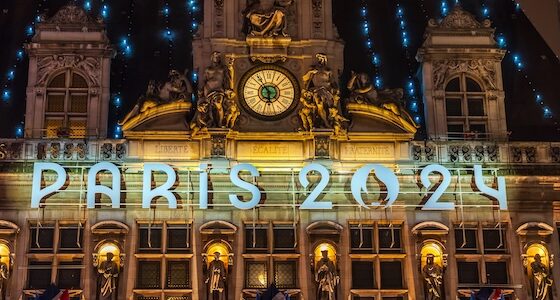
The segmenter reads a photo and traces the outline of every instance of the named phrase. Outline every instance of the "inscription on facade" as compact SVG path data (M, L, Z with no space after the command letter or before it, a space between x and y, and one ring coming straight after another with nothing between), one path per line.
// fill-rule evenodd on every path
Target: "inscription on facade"
M144 156L151 159L155 158L159 159L163 158L172 160L179 159L199 159L199 147L198 143L194 142L146 142L144 146Z
M377 160L386 160L395 158L395 149L393 144L381 143L342 143L341 146L341 159L344 160L366 159Z
M292 160L297 159L303 159L303 147L301 143L285 142L287 143L277 142L240 142L238 145L238 158L241 159L268 158L273 158L277 159L279 158Z

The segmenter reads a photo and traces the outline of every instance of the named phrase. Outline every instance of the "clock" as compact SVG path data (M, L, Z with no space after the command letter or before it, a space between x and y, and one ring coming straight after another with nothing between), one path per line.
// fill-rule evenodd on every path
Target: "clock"
M299 101L300 93L298 82L294 75L284 68L276 65L261 65L250 70L242 77L239 87L239 101L246 111L253 116L262 120L278 120L284 118L296 108Z

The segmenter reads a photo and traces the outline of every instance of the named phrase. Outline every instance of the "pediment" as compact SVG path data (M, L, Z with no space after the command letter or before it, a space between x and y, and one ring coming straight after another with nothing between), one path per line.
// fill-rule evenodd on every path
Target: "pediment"
M143 111L131 117L121 126L125 137L138 136L142 135L143 133L180 132L186 132L189 130L188 123L188 118L192 108L192 104L188 102L176 102L172 103L159 105Z
M370 104L365 104L351 103L347 105L348 113L351 115L352 121L350 132L361 132L384 133L407 134L414 135L417 131L418 125L414 123L405 111L402 112L402 115L398 115L392 111Z

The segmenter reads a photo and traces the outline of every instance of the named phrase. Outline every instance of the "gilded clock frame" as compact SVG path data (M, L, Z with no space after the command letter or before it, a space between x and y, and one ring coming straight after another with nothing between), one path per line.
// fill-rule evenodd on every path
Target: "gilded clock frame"
M244 111L254 118L265 121L277 121L283 119L292 114L299 104L300 100L301 92L300 84L296 76L286 68L275 64L261 64L250 69L242 76L237 88L238 92L238 99L240 104ZM274 116L268 116L260 114L250 108L245 99L244 92L244 88L250 78L257 73L266 70L270 70L279 72L285 75L294 87L294 100L288 108L283 112Z

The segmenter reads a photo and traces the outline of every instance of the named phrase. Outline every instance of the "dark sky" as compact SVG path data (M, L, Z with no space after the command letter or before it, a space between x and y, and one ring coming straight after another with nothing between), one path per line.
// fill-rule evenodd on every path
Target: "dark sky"
M506 37L509 50L523 58L525 69L519 73L513 66L511 53L504 59L503 66L509 129L514 140L560 140L558 121L560 114L560 64L552 52L522 12L517 14L511 0L461 0L462 6L482 19L482 5L486 4L490 11L493 24ZM137 97L144 91L148 79L164 80L170 66L183 71L192 65L189 25L191 21L186 9L186 1L170 1L171 14L169 20L170 28L177 34L170 54L168 42L160 36L165 27L165 19L161 14L163 0L105 0L111 9L107 27L112 42L118 44L121 37L126 35L130 23L134 53L130 60L118 55L114 60L112 67L112 92L121 94L124 104L119 108L111 106L111 125L135 104ZM429 18L440 18L441 0L365 0L368 4L370 21L375 49L382 61L378 72L383 78L385 87L403 87L407 81L408 74L417 74L418 66L413 58L422 42L424 31ZM0 104L0 137L13 137L15 125L24 120L27 59L17 62L15 53L26 40L25 29L39 11L48 10L50 16L68 0L1 0L0 5L0 82L4 87L8 70L17 64L15 80L8 83L13 96L9 102ZM346 64L342 79L346 80L351 70L375 73L375 69L370 62L361 29L360 14L361 0L334 0L334 18L341 36L346 43L345 58ZM409 50L405 50L401 45L400 34L396 16L396 8L399 3L404 8L408 32L411 39ZM544 118L541 106L535 102L535 97L529 82L542 94L545 102L556 114L552 120ZM92 0L94 12L99 12L100 0ZM448 0L450 6L455 0Z

